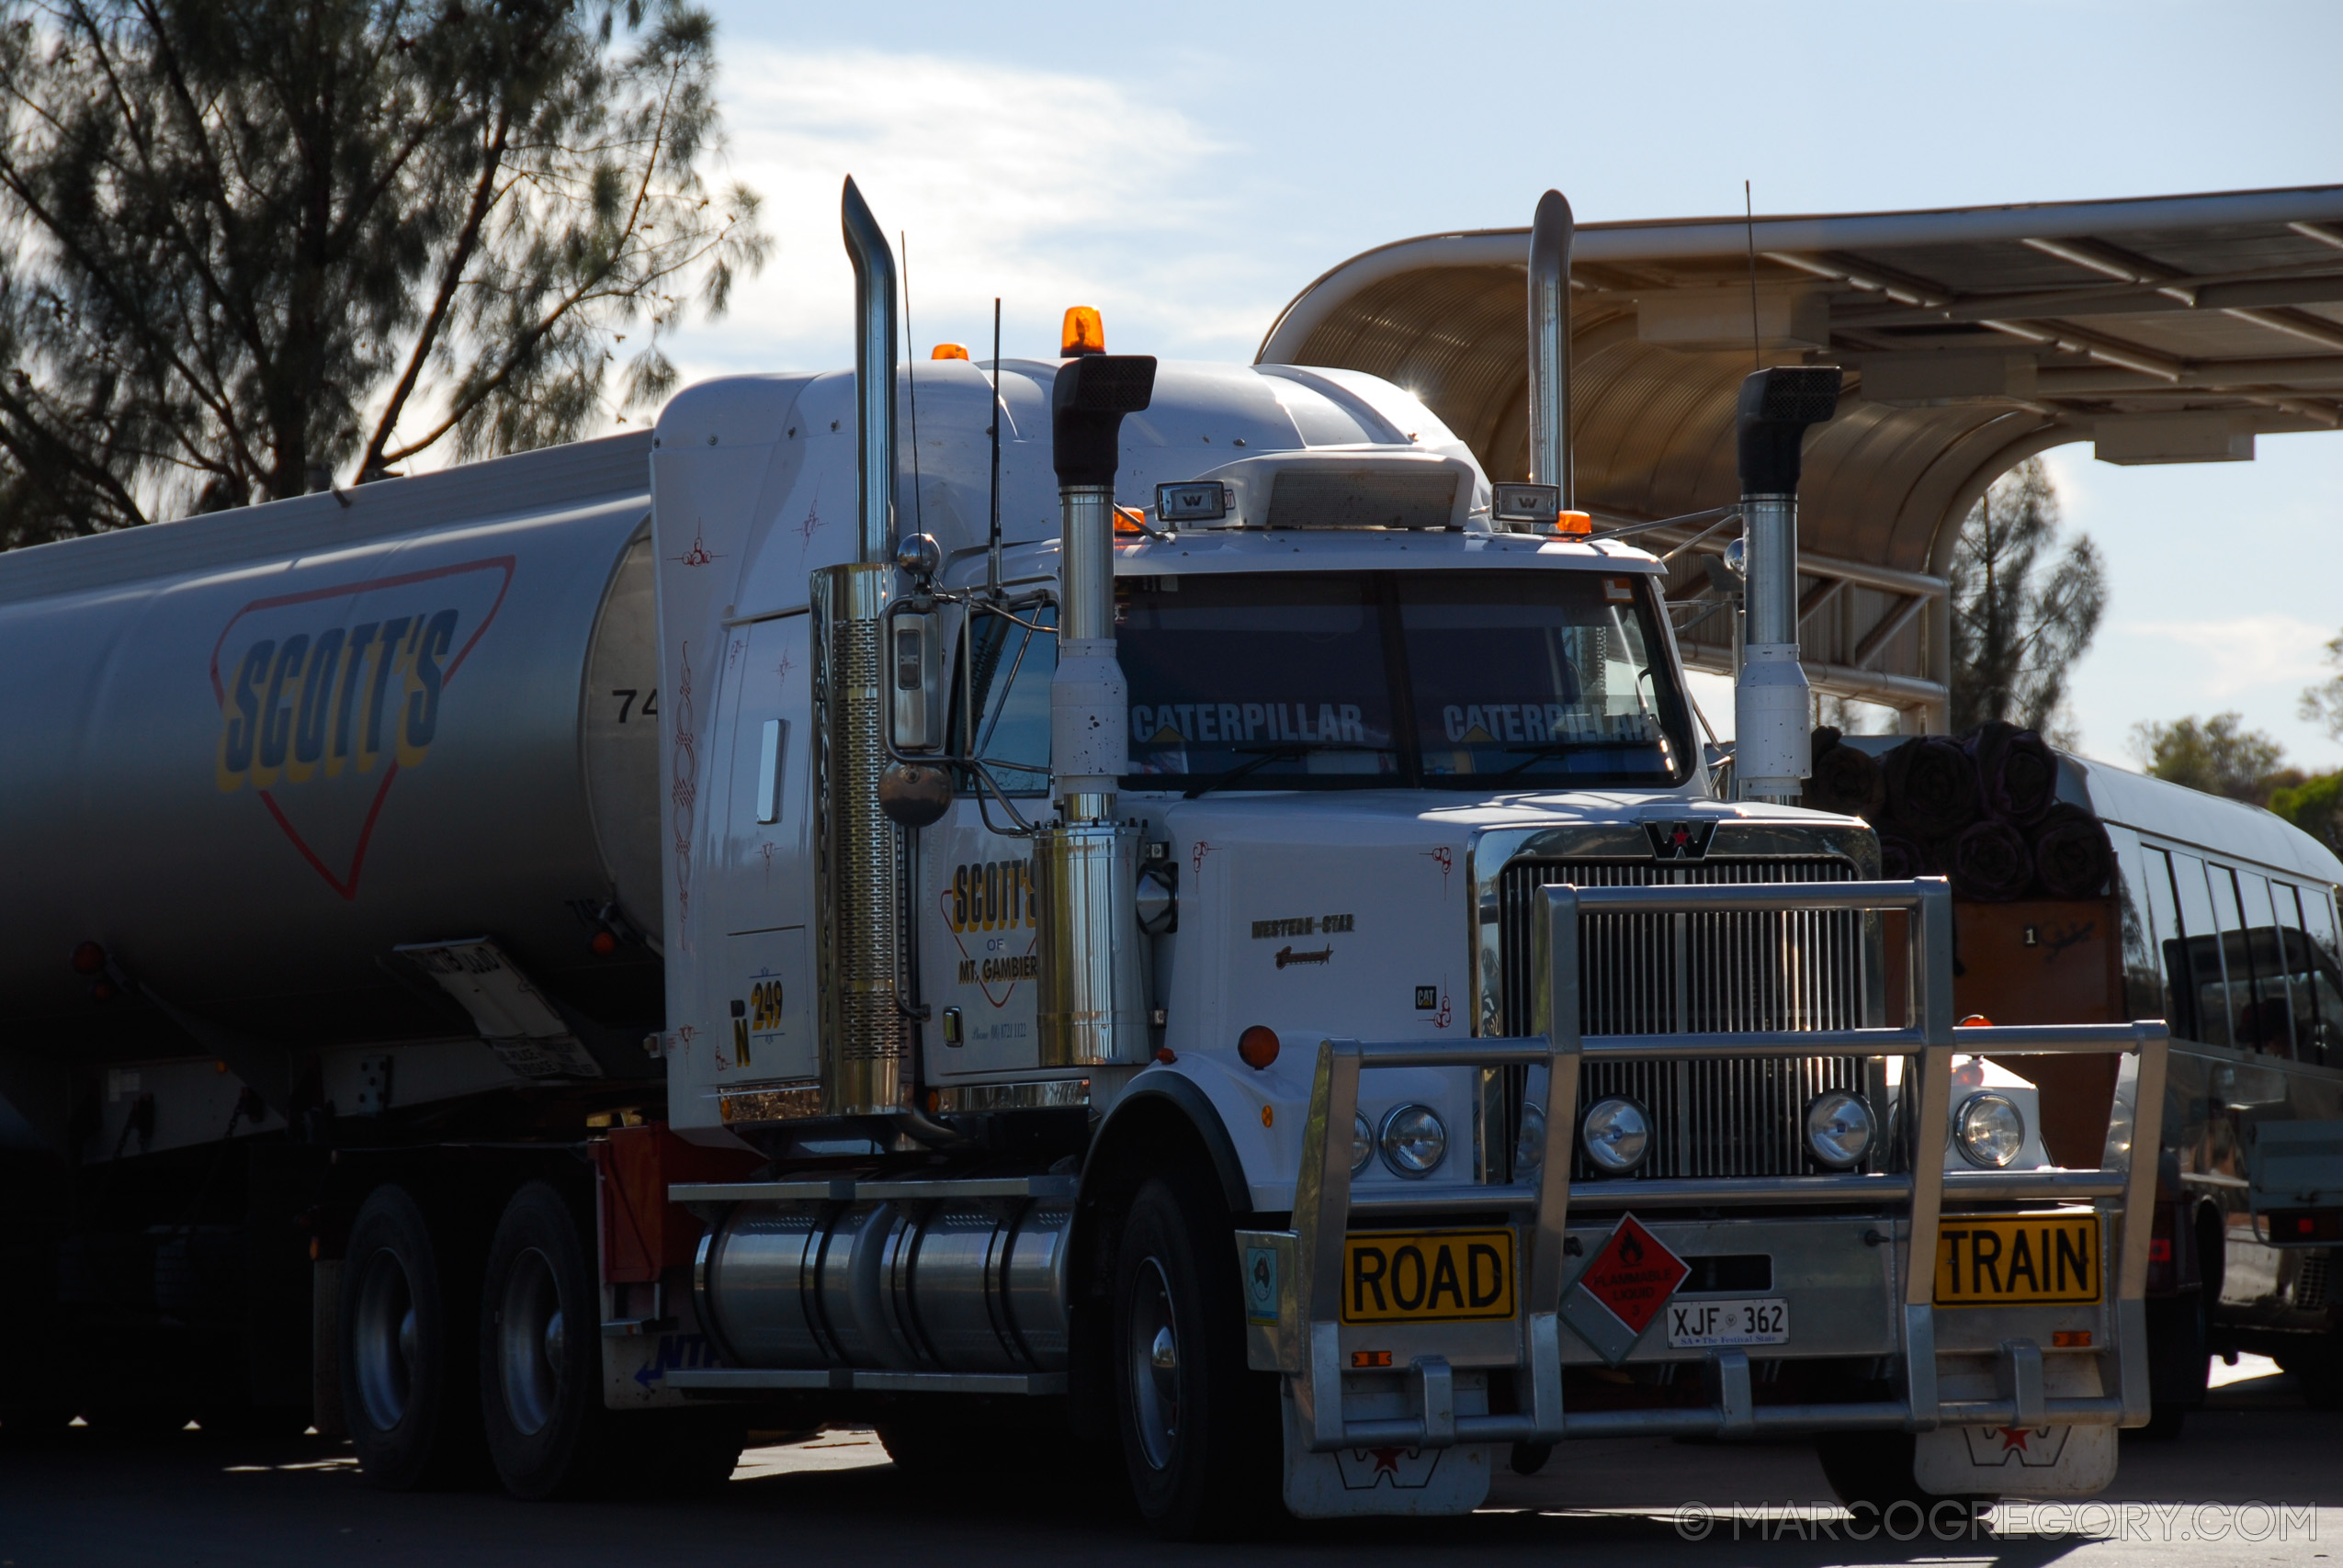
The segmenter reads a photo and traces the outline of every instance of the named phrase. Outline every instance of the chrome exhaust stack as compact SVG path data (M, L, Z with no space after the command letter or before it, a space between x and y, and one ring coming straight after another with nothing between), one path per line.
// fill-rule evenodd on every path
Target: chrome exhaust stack
M1556 513L1574 509L1575 496L1569 434L1570 311L1570 269L1575 227L1571 208L1563 194L1549 188L1537 203L1531 233L1528 276L1530 480L1556 490Z
M1809 427L1834 418L1842 374L1838 367L1778 367L1752 373L1742 384L1737 410L1737 449L1744 523L1745 642L1736 685L1735 775L1741 798L1787 803L1795 801L1810 771L1812 709L1810 690L1800 661L1796 508L1804 438Z
M1115 791L1127 766L1127 699L1114 632L1114 488L1122 418L1149 407L1157 365L1151 356L1088 355L1061 365L1052 389L1053 458L1060 487L1061 514L1058 661L1051 690L1053 790L1059 818L1034 836L1034 872L1039 927L1036 1021L1040 1064L1046 1068L1143 1064L1149 1052L1136 902L1140 830L1114 820Z
M889 763L886 727L892 689L886 679L885 610L892 591L897 329L894 258L882 232L850 176L843 191L843 231L856 276L856 372L858 468L857 561L814 570L809 584L820 1098L821 1118L900 1115L911 1111L913 1081L901 837L879 807L879 779Z

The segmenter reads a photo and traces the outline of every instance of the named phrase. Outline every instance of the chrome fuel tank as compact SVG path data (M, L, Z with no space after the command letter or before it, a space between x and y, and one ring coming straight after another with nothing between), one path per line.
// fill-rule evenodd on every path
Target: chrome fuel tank
M468 1032L463 1017L399 974L391 950L411 943L491 937L544 991L614 1037L659 1018L655 608L647 516L649 436L627 436L0 556L0 662L14 672L10 736L0 750L0 855L10 896L0 906L0 1032L117 1053L175 1054L172 1009L248 1040L295 1047ZM161 1005L94 1006L71 954L94 940ZM592 952L595 922L610 915L623 940L612 954ZM612 1071L643 1063L591 1040Z
M735 1206L703 1241L696 1281L701 1322L712 1327L729 1358L740 1365L763 1368L851 1367L975 1373L1055 1371L1066 1365L1066 1257L1074 1208L1064 1199L909 1198L841 1203L748 1201Z

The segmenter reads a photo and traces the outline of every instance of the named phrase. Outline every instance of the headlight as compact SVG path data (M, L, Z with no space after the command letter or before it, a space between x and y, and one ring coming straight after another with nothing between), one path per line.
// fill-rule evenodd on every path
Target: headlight
M1873 1138L1874 1123L1869 1106L1862 1098L1848 1090L1831 1090L1817 1097L1806 1109L1805 1122L1807 1141L1817 1162L1834 1169L1851 1169L1861 1162Z
M1546 1120L1542 1107L1534 1103L1524 1107L1522 1115L1514 1158L1515 1171L1518 1176L1526 1177L1537 1171L1542 1165L1546 1137Z
M2005 1168L2018 1156L2026 1136L2023 1115L2014 1102L1999 1093L1986 1091L1974 1094L1962 1102L1954 1116L1954 1143L1964 1158L1977 1167Z
M1373 1154L1375 1142L1372 1127L1363 1114L1354 1114L1353 1139L1350 1169L1354 1177L1364 1168Z
M1383 1122L1379 1145L1385 1164L1402 1177L1422 1178L1437 1168L1444 1157L1447 1137L1443 1123L1429 1107L1409 1103L1388 1111Z
M1633 1170L1642 1162L1649 1148L1649 1122L1642 1108L1630 1100L1614 1096L1599 1101L1588 1111L1581 1126L1581 1143L1588 1159L1604 1175L1621 1175Z

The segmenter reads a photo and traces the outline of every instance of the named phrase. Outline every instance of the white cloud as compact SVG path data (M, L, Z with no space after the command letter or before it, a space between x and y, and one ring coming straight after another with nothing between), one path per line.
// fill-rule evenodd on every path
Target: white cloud
M728 176L758 189L778 253L762 275L738 288L729 317L679 333L673 352L688 377L726 370L828 367L851 364L852 273L838 233L840 184L851 173L889 235L908 231L914 355L948 337L987 353L991 297L1004 298L1006 353L1054 352L1058 316L1068 304L1095 304L1105 313L1111 346L1246 358L1284 294L1275 280L1255 276L1205 165L1228 151L1182 112L1097 77L868 51L811 51L750 47L728 50L721 88L730 136Z
M2222 620L2118 622L2111 629L2121 636L2150 643L2177 644L2194 652L2181 676L2180 691L2199 701L2225 702L2246 694L2299 687L2323 679L2331 672L2324 662L2324 647L2334 631L2278 612Z

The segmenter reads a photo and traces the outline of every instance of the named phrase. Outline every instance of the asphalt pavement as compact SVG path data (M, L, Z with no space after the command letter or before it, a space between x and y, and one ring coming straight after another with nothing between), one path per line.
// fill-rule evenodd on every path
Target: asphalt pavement
M308 1439L242 1442L189 1432L143 1443L110 1442L87 1430L49 1451L0 1451L0 1568L162 1564L366 1568L378 1564L510 1568L935 1562L961 1568L1142 1563L1421 1564L1470 1555L1476 1567L1519 1562L1822 1568L1828 1564L2039 1565L2343 1563L2343 1415L2308 1411L2282 1373L2251 1359L2232 1370L2177 1443L2126 1440L2116 1487L2092 1504L1997 1509L1985 1530L1893 1539L1911 1528L1862 1530L1834 1505L1811 1450L1802 1444L1719 1445L1637 1440L1566 1445L1534 1479L1500 1472L1487 1507L1469 1518L1291 1527L1262 1541L1199 1548L1158 1543L1122 1512L1043 1469L998 1495L938 1499L910 1484L866 1431L833 1431L799 1444L752 1450L720 1495L690 1503L520 1504L495 1493L386 1495L365 1486L345 1445Z

